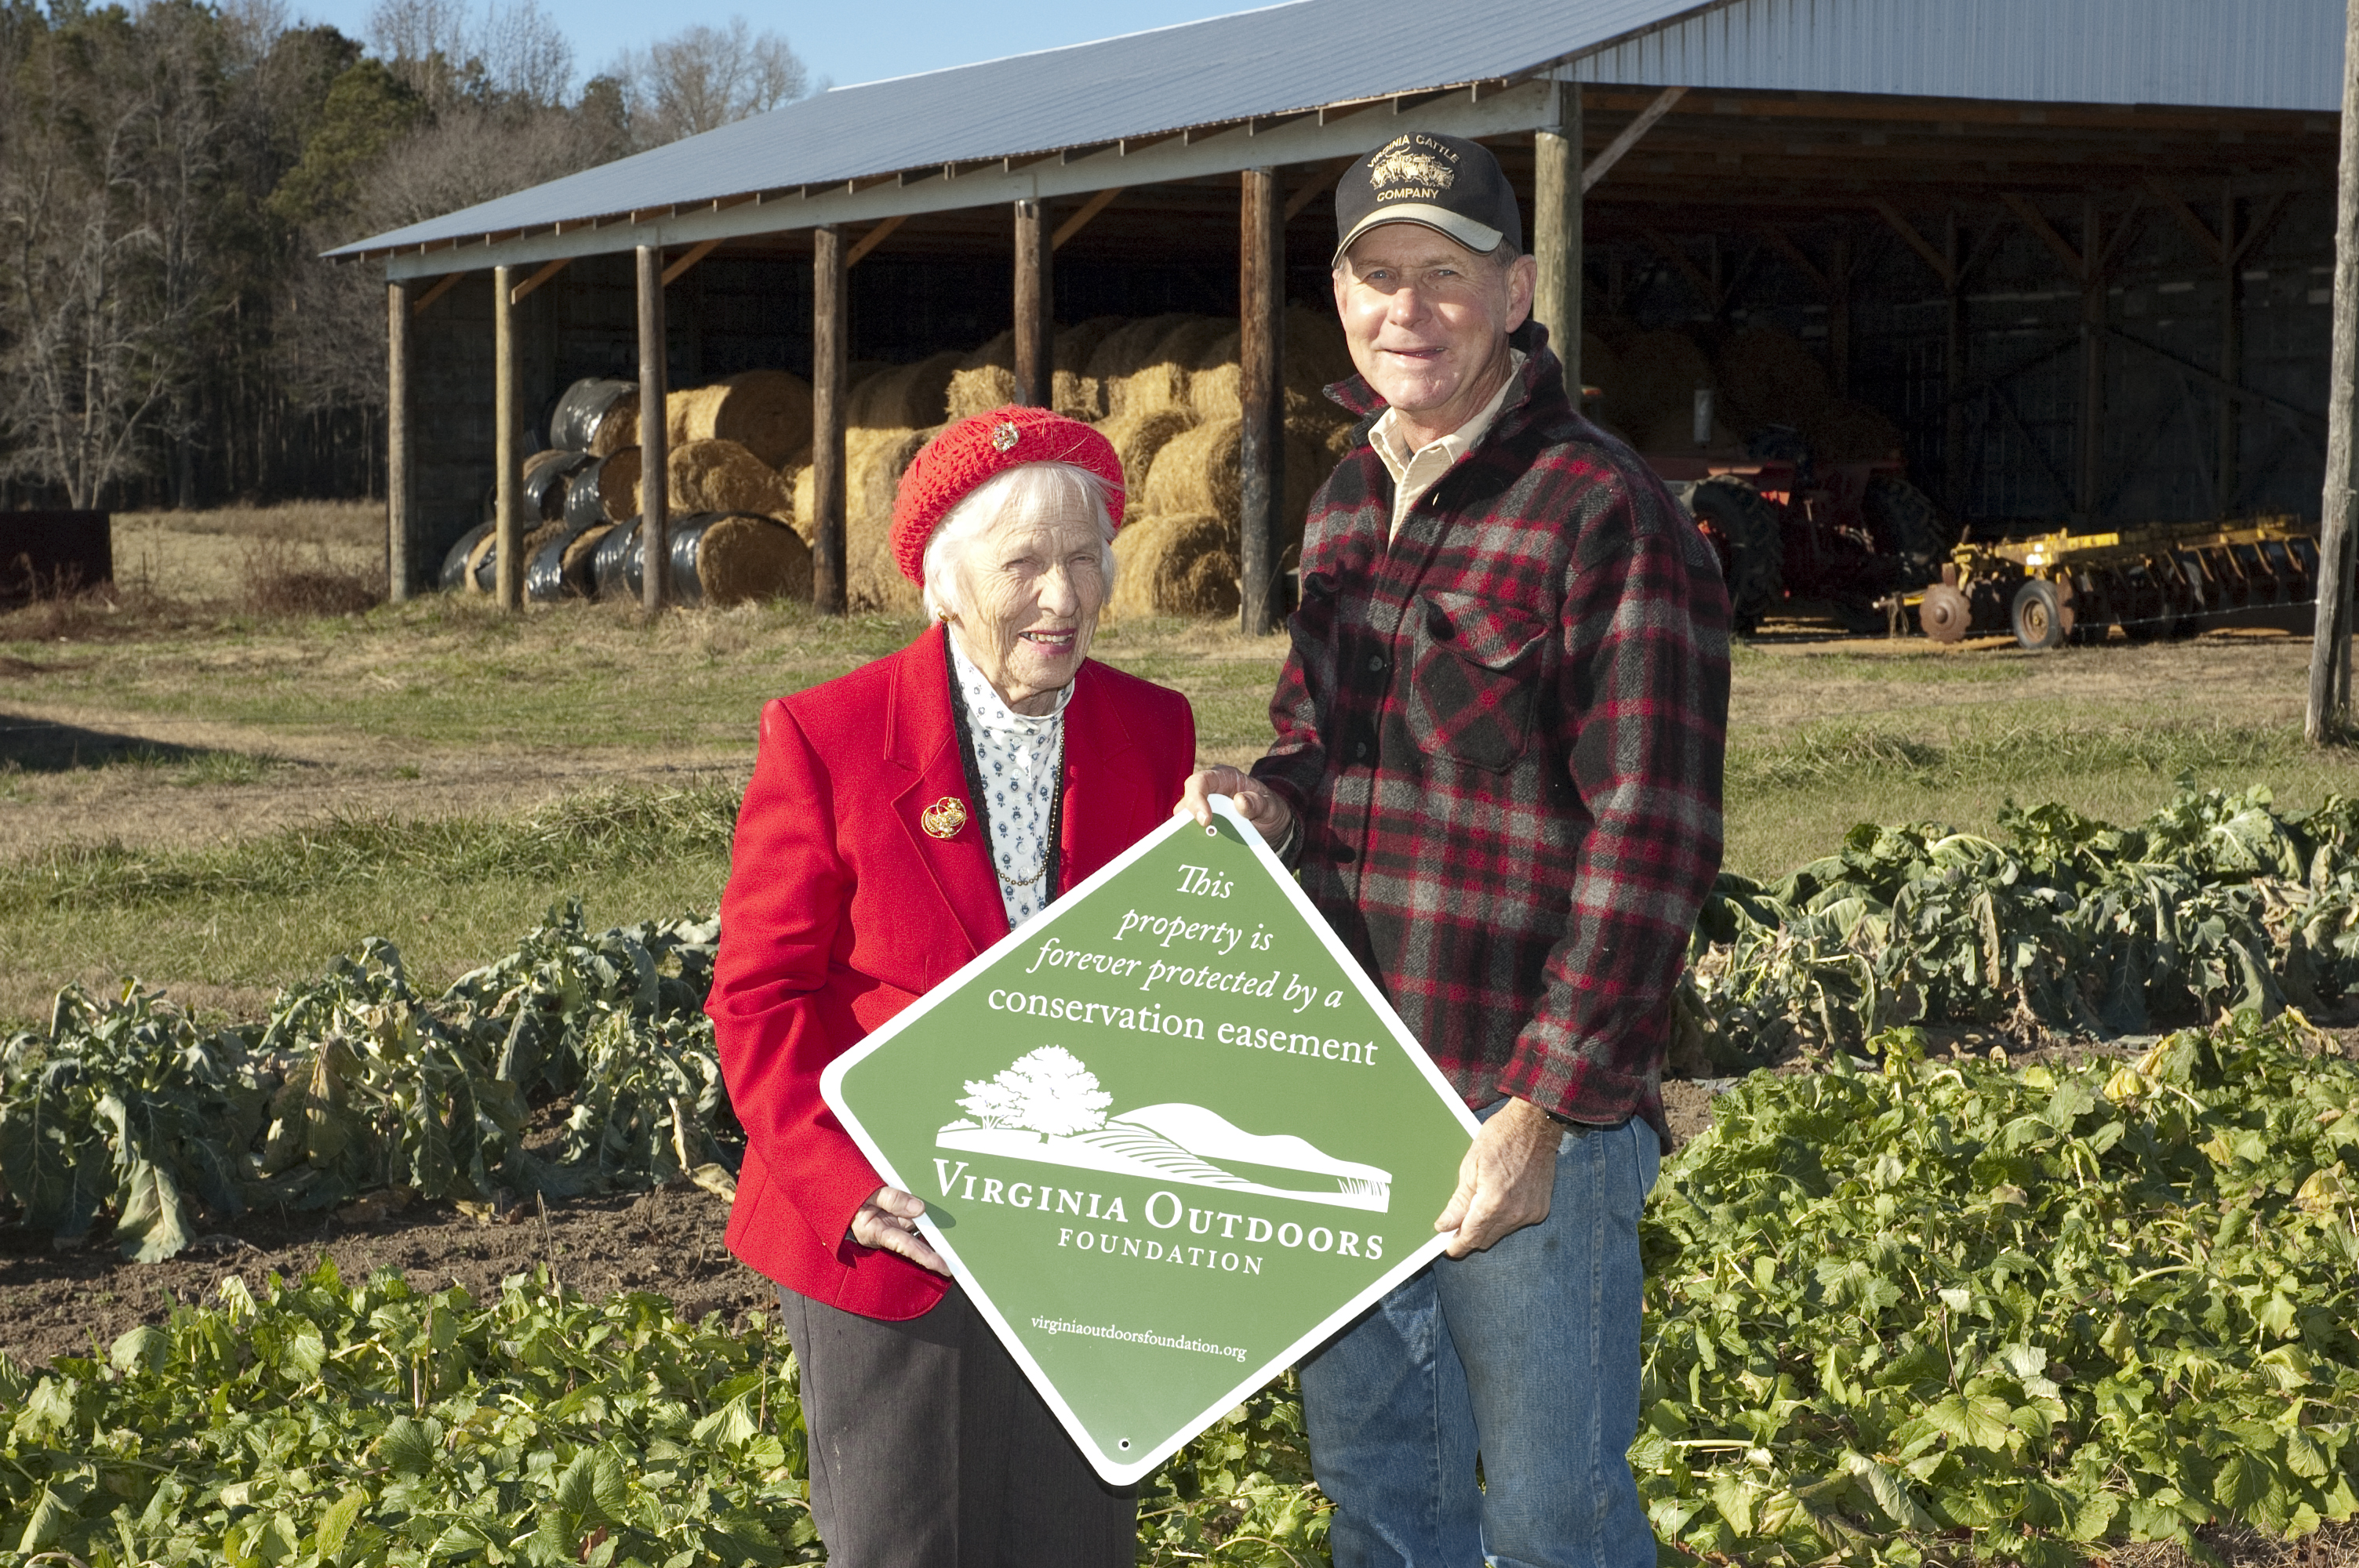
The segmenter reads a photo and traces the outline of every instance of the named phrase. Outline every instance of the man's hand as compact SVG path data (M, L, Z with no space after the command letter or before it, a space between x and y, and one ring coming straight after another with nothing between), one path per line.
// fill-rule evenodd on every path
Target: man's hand
M1527 1100L1513 1099L1484 1122L1462 1163L1459 1185L1433 1228L1438 1232L1457 1231L1446 1252L1456 1259L1487 1249L1513 1231L1546 1219L1550 1210L1557 1153L1563 1130Z
M883 1185L856 1213L848 1229L852 1239L865 1247L893 1252L934 1272L947 1276L950 1271L944 1260L916 1229L916 1221L925 1209L923 1202L909 1193Z
M1217 794L1229 795L1238 813L1259 833L1266 844L1274 848L1284 839L1293 818L1289 808L1281 798L1247 774L1228 765L1219 765L1196 773L1187 781L1180 802L1174 807L1174 815L1190 816L1200 826L1210 827L1212 816L1208 796Z

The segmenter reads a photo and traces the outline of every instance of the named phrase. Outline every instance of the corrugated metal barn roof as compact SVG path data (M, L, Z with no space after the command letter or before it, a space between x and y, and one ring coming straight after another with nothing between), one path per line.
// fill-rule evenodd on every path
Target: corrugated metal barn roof
M1744 0L1585 56L1561 74L1580 81L1676 84L1697 88L1799 91L2113 104L2158 104L2336 113L2339 109L2344 16L2339 0Z
M329 253L341 256L789 187L816 186L960 161L1034 154L1506 76L1708 7L1690 0L1487 0L1484 5L1438 8L1423 0L1295 0L1290 4L1096 42L829 92L765 114Z
M1195 128L1253 124L1326 107L1527 76L1539 70L1586 81L2108 104L2155 103L2333 113L2339 106L2343 0L1499 0L1439 10L1425 0L1294 0L1289 4L1144 33L831 92L726 127L332 251L332 257L408 252L636 213L678 211L770 191L816 191L883 177L1156 138ZM916 211L968 204L962 178L960 192L875 190L862 205ZM628 243L620 232L521 247L529 260ZM1239 135L1223 168L1286 161ZM1462 135L1500 130L1469 123ZM783 211L771 228L797 226Z

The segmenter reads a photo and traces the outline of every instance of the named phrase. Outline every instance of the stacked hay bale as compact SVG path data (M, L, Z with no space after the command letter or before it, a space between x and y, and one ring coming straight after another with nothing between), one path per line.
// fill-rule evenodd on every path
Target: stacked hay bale
M909 428L937 426L944 422L950 383L966 356L948 350L904 365L890 366L863 381L847 400L846 428Z
M666 406L668 438L672 447L715 439L735 442L773 470L808 452L812 437L812 395L809 383L790 373L774 370L745 371L708 385L670 393Z
M1752 327L1735 332L1723 347L1715 363L1723 407L1730 423L1748 438L1768 425L1784 425L1799 430L1821 414L1834 397L1826 372L1816 357L1792 334L1773 329Z
M786 598L808 601L812 592L812 552L793 529L766 515L730 514L703 524L695 549L695 571L702 602L719 608L758 600Z
M743 445L727 439L691 439L671 449L668 455L667 508L673 516L704 513L737 514L764 516L790 524L794 512L791 488L780 473Z
M919 591L901 576L889 550L891 515L899 479L920 449L944 427L939 424L926 427L851 426L845 431L845 569L847 598L852 609L912 614L921 607ZM794 474L792 514L796 530L807 545L813 542L816 513L814 471L806 464Z
M1058 413L1090 421L1101 417L1098 385L1088 371L1091 360L1103 340L1121 323L1120 318L1106 315L1057 330L1052 340L1051 406ZM947 418L952 422L1006 405L1016 399L1013 331L1003 332L963 359L950 380Z
M1229 614L1238 604L1242 541L1242 421L1239 333L1234 324L1200 319L1173 326L1136 371L1112 374L1103 382L1123 411L1102 426L1122 452L1131 479L1132 519L1117 544L1118 574L1112 614ZM1324 387L1353 373L1341 328L1324 312L1295 306L1284 314L1285 469L1280 557L1299 550L1307 505L1347 446L1351 417L1324 396ZM1145 449L1144 475L1131 466L1126 442ZM1184 374L1172 373L1184 353Z

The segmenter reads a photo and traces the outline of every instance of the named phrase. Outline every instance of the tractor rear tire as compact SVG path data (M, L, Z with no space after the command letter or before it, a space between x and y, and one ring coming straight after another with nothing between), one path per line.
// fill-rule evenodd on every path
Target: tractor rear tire
M2020 645L2028 650L2046 651L2063 645L2071 633L2072 621L2053 582L2034 577L2025 581L2015 596L2011 611L2011 626Z
M1930 497L1905 481L1889 475L1877 475L1868 480L1861 502L1862 517L1880 554L1897 557L1904 563L1907 581L1913 587L1933 579L1950 549L1949 532Z
M1735 629L1748 634L1757 629L1761 618L1780 607L1784 597L1782 578L1783 532L1778 511L1750 482L1734 474L1713 475L1697 483L1690 498L1690 512L1721 554Z

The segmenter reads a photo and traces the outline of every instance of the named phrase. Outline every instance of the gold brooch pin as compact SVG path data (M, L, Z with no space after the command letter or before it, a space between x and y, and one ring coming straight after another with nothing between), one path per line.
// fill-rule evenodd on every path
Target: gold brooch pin
M1020 442L1020 432L1013 422L1002 422L994 427L991 439L995 449L1003 453L1012 450Z
M957 835L968 820L968 810L963 802L953 796L946 795L922 810L920 817L921 826L928 834L940 839L950 839Z

